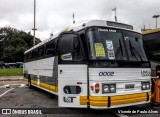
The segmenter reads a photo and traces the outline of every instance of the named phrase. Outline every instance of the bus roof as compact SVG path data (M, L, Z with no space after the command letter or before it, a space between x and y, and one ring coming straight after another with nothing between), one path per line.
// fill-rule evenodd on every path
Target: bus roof
M160 28L155 28L157 29L150 29L142 32L142 35L152 34L153 33L160 32Z
M140 29L137 28L132 26L132 25L125 24L117 22L108 21L102 20L91 20L87 21L84 21L76 23L66 28L59 33L55 35L53 35L53 37L49 39L45 40L38 44L26 51L24 52L27 53L40 46L58 37L58 36L61 32L68 31L79 31L87 27L96 26L105 27L109 27L114 28L127 30L135 32L141 33Z
M130 25L122 23L110 21L100 20L89 20L91 21L86 21L78 23L76 23L70 26L69 29L69 30L78 31L84 28L94 26L109 27L120 29L123 29L132 31L141 33L140 29L137 28L132 26L133 25Z

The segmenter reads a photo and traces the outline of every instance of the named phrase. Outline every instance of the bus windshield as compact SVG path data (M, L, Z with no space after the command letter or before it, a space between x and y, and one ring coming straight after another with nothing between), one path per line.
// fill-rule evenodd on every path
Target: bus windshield
M129 57L129 61L148 61L144 51L143 46L142 36L141 34L125 31L123 31L125 41L127 49L127 50Z
M144 52L142 44L142 38L140 34L132 32L119 30L118 29L108 28L93 27L88 29L88 33L87 33L90 57L91 60L104 60L128 61L138 61L142 62L144 61L148 61ZM126 53L127 51L127 55Z

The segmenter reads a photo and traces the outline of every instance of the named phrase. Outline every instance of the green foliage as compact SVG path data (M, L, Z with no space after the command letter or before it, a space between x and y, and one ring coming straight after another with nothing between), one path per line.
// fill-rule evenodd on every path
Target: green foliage
M9 62L23 62L24 60L24 51L25 51L33 46L33 36L29 33L23 32L25 31L20 31L16 29L14 29L10 27L4 27L6 28L1 28L0 31L0 61ZM40 41L40 40L36 38L36 44L37 44L42 41Z
M11 69L0 69L0 77L3 76L22 76L23 74L23 69L21 68L15 68Z

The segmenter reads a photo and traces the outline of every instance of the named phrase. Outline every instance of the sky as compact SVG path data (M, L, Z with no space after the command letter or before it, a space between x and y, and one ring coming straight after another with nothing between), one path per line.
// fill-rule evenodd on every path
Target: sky
M44 40L50 37L50 33L51 33L55 34L69 26L73 23L73 19L72 16L74 11L75 21L76 22L88 20L99 19L105 20L114 21L114 11L111 10L116 6L117 10L117 16L118 22L130 24L136 26L140 28L146 27L147 28L155 28L156 22L154 18L151 17L154 15L159 15L160 13L160 0L36 0L36 26L37 30L36 33L36 37L41 38L39 39ZM30 30L32 35L33 33L33 24L34 6L34 0L0 0L0 27L2 27L9 26L26 32L30 32ZM158 27L160 27L160 18L158 18Z

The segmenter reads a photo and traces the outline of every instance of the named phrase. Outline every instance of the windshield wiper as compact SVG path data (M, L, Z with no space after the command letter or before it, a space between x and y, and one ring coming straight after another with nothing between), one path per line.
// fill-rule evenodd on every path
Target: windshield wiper
M141 60L142 63L143 61L143 60L139 53L137 52L135 48L133 47L132 48L134 51L134 53L135 51Z
M136 53L140 59L141 61L142 63L143 61L143 60L139 53L139 51L138 53L134 47L133 48L129 39L130 50L132 54L136 59L138 62L138 59L135 54Z
M117 58L120 52L120 50L123 57L123 52L121 42L119 38L119 45L120 45L117 50L115 54L116 59Z

